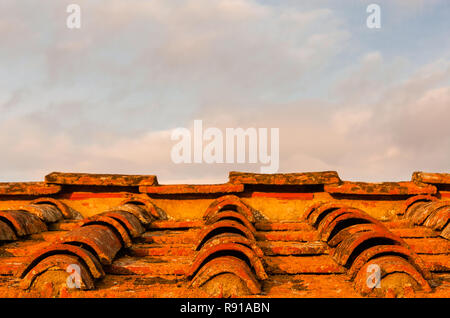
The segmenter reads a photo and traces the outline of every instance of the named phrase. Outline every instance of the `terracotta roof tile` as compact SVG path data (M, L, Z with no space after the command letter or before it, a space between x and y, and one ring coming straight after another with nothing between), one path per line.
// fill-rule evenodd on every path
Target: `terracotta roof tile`
M62 237L59 241L61 243L83 246L96 255L102 264L111 264L112 261L117 253L122 247L119 237L108 227L103 225L94 224L85 226L72 230Z
M61 187L58 185L50 185L43 182L4 182L0 184L0 195L23 195L34 196L55 194L61 191Z
M53 198L47 197L41 197L36 199L35 199L30 202L30 205L39 205L43 204L48 205L52 205L54 206L61 212L65 219L82 219L82 217L80 213L74 209L67 205L61 201Z
M21 207L20 210L26 211L36 216L43 221L47 223L55 222L59 221L63 219L63 216L60 210L56 207L50 204L30 204Z
M7 224L10 222L7 223L3 221L0 221L0 241L10 241L17 240L17 237L13 228Z
M367 282L367 273L371 265L375 265L381 267L381 279L395 273L399 276L401 275L409 277L410 281L414 281L418 284L420 289L426 291L431 291L430 285L416 269L402 257L389 255L390 256L382 256L371 260L364 265L358 273L355 279L355 288L361 292L364 296L374 295L385 292L385 294L379 296L386 296L386 292L392 293L394 290L380 290L377 288L369 288Z
M425 262L412 251L412 250L400 245L377 245L367 249L362 253L358 255L356 259L354 260L348 273L348 276L353 280L357 274L361 269L368 261L381 255L392 254L399 255L407 260L418 271L425 277L430 280L431 275L426 266Z
M126 226L121 223L117 220L109 216L100 214L89 218L82 221L82 226L95 225L103 225L109 228L117 234L117 236L120 240L123 247L125 248L129 248L132 246L131 237Z
M53 172L45 176L45 182L51 184L74 185L82 185L105 186L128 186L151 185L157 184L157 178L153 175L130 175L108 174L99 174L77 173L71 173Z
M116 220L125 227L126 231L130 234L131 238L136 238L141 236L145 231L144 227L139 220L134 214L125 211L115 210L98 214L101 216L106 216L112 218Z
M315 172L295 173L273 174L263 174L239 172L233 172L235 171L229 173L229 181L232 183L253 184L268 185L307 185L328 184L339 183L340 179L336 171Z
M18 276L23 277L31 270L41 261L47 257L55 254L70 255L75 255L86 264L92 277L96 279L104 277L105 274L101 265L98 259L90 252L86 250L81 247L68 244L53 243L38 251L33 255L29 257L30 261L25 263L23 267L18 271Z
M449 240L450 240L450 224L447 224L447 225L441 233L440 236L441 236L446 239Z
M257 294L261 293L261 289L260 284L249 267L246 262L236 257L230 256L221 256L213 259L203 266L191 282L190 286L196 288L200 288L213 278L221 274L228 273L232 273L240 278L245 284L248 290L252 294ZM219 295L225 298L229 295Z
M67 278L63 276L65 278L55 277L55 268L59 269L59 271L64 273L71 266L75 272L75 267L76 265L80 275L80 289L94 289L94 284L93 280L84 264L75 256L63 254L56 254L58 255L53 255L46 258L33 267L23 278L21 282L21 287L24 289L28 289L37 281L42 284L52 284L58 282L60 284L66 282Z
M338 194L372 195L407 195L430 194L434 194L438 191L434 186L430 185L413 183L414 182L391 182L375 183L353 182L346 181L341 184L331 185L325 185L325 191L329 193Z
M412 181L416 182L420 182L434 184L450 184L450 173L436 173L418 172L414 172L412 176Z
M139 191L143 193L160 194L198 194L221 193L234 193L243 192L244 186L240 184L213 184L211 185L168 185L146 186L140 186Z
M450 195L448 187L444 186L446 174L415 173L412 182L369 183L341 181L335 171L265 175L252 173L230 172L230 183L206 185L159 185L155 176L140 176L52 173L46 177L46 183L10 183L0 191L0 297L122 297L131 295L138 297L369 297L449 297L448 284L442 277L450 274L449 202L444 199ZM367 272L373 264L381 267L381 288L368 288ZM77 265L81 272L81 288L68 289L67 280ZM57 192L36 191L39 187L47 190L56 187ZM20 283L22 291L7 286Z
M7 211L0 211L0 220L7 224L11 226L11 227L18 236L24 236L45 231L47 230L46 225L39 218L32 214L26 211L20 210L9 210Z

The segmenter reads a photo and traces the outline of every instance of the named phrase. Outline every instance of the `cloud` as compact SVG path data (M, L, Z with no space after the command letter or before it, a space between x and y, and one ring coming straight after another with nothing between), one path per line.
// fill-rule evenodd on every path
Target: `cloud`
M260 165L175 165L170 161L171 129L181 126L190 127L195 119L203 119L205 127L280 128L280 172L327 170L337 170L345 179L378 181L408 178L413 170L447 171L450 154L450 139L445 120L450 114L450 76L448 52L442 51L441 58L424 65L400 55L391 58L381 50L361 48L344 16L322 4L317 6L273 5L250 0L214 1L191 0L187 1L79 1L82 11L82 28L76 31L65 28L65 2L45 0L28 7L16 1L4 1L0 13L0 111L0 148L5 151L0 158L0 177L5 180L41 180L46 173L56 170L112 173L157 174L161 182L225 182L229 170L259 171Z
M398 66L392 61L385 61L380 53L370 54L365 56L339 81L335 83L335 91L337 98L333 100L324 99L310 100L300 99L291 103L268 105L260 112L242 107L236 120L231 117L220 117L220 111L203 112L204 122L223 127L234 124L240 127L280 127L280 145L281 171L287 172L331 169L338 170L343 178L362 181L384 181L404 179L409 180L414 170L439 171L448 171L450 154L450 137L447 123L450 112L450 72L448 60L439 60L423 66L405 76L402 68L409 63L397 59ZM380 74L391 72L391 76L369 77L374 70ZM372 81L366 94L367 83L358 79L368 78ZM376 62L376 67L368 67L368 63ZM364 101L364 96L370 97ZM398 72L391 71L396 68Z
M450 111L450 85L441 87L436 84L436 78L445 77L448 70L427 65L403 82L385 85L379 100L362 108L359 104L334 105L324 100L301 100L287 104L271 106L268 112L254 113L252 109L243 108L238 117L233 115L221 116L222 109L218 109L203 113L204 128L217 127L225 131L225 127L280 127L280 171L285 172L337 169L344 179L377 181L409 179L412 170L446 171L450 154L450 137L448 133L447 119ZM28 179L41 179L43 174L53 170L113 173L129 173L158 174L160 182L224 182L229 170L242 170L259 171L259 165L209 165L205 164L175 165L170 160L170 150L174 143L170 138L171 129L153 132L149 131L128 136L117 133L97 137L83 143L77 142L67 131L54 131L48 122L23 117L21 120L6 122L0 128L0 148L9 150L1 159L13 179L25 174ZM415 99L411 101L408 97L411 86L415 88ZM391 67L382 63L381 67ZM365 67L362 61L361 70Z
M124 79L132 80L134 91L146 90L167 104L168 95L175 93L190 96L197 103L226 99L230 101L259 98L262 92L272 98L279 98L285 93L299 88L298 81L309 77L316 69L342 50L349 35L342 27L340 21L330 10L320 9L305 11L293 10L283 7L272 7L253 1L236 0L230 1L189 1L181 3L173 1L130 1L126 2L113 0L106 2L81 2L81 6L86 13L85 24L78 35L62 30L52 40L46 52L50 83L65 83L90 77L95 78L105 85L123 86Z

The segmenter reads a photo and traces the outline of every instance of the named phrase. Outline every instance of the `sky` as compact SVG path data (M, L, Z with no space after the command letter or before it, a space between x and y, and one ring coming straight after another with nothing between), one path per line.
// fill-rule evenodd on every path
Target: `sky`
M93 1L71 0L1 0L0 6L0 181L39 181L51 171L158 175L159 183L226 183L229 171L259 172L261 164L174 164L170 155L174 143L170 133L177 127L193 128L194 120L202 120L204 128L279 128L279 173L336 170L343 180L375 182L409 180L413 171L450 172L450 0L335 1L213 0L101 0ZM367 5L377 3L381 9L381 29L371 29L366 26ZM73 2L81 7L81 29L68 29L66 7Z

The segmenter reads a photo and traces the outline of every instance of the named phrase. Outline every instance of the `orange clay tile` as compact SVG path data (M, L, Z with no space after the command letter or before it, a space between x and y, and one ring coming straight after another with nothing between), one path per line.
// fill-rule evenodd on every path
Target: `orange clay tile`
M32 214L26 211L20 210L8 210L6 211L0 211L0 220L11 225L11 227L18 236L23 236L37 233L42 232L47 230L46 226L39 218Z
M258 192L254 191L256 192L252 192L252 197L274 198L278 199L291 200L311 200L314 198L314 194L310 193L286 193L262 192Z
M72 255L76 256L86 265L89 270L90 275L94 278L102 278L105 274L102 267L100 263L94 255L81 247L67 244L61 244L55 243L42 248L29 257L29 262L26 262L25 264L17 273L18 276L23 277L28 274L28 272L32 270L34 266L43 260L48 256L57 254L66 255Z
M99 259L102 264L110 264L119 250L120 250L122 246L119 239L109 227L102 225L93 224L91 225L87 225L73 230L69 232L60 239L59 243L71 244L78 246L83 246L92 251Z
M51 173L45 177L45 182L0 183L0 297L85 297L104 298L127 297L259 297L450 297L450 235L448 191L448 173L414 173L411 182L370 183L342 181L335 171L276 174L230 172L228 183L203 185L172 184L159 186L155 175L117 175L74 173ZM368 286L369 275L374 268L380 268L380 289ZM69 288L68 282L72 279L76 268L80 270L81 288Z
M256 230L253 225L247 218L241 214L232 210L224 210L212 215L210 215L205 221L205 223L209 225L217 222L221 220L233 220L243 225L244 226L254 234L256 233Z
M412 176L412 181L416 182L420 182L434 184L450 184L450 173L436 173L418 172L414 172Z
M109 216L104 215L96 215L82 221L82 226L94 225L95 224L100 225L104 225L108 227L116 233L121 242L123 247L130 248L132 245L130 234L128 232L126 226L121 223L117 220Z
M367 269L370 265L375 264L381 268L381 278L384 278L390 274L395 273L403 273L416 282L422 290L431 291L431 289L428 283L417 270L404 259L398 256L383 256L373 259L367 263L363 267L359 272L355 279L355 288L360 291L364 295L370 295L371 293L378 292L377 289L379 288L369 288L367 284L367 279L366 274L368 271ZM384 285L382 279L379 285Z
M334 171L315 172L299 173L273 174L259 174L253 173L233 172L235 171L229 173L229 181L232 183L253 184L266 185L307 185L328 184L339 183L340 181L338 174Z
M82 185L105 186L128 186L151 185L157 184L156 176L150 175L130 175L108 174L99 174L77 173L69 173L53 172L45 176L45 182L51 184L74 185Z
M50 185L43 182L14 182L6 183L2 182L4 183L0 183L0 195L23 195L34 196L55 194L61 191L61 186L57 185Z
M450 224L447 224L447 225L441 233L440 236L448 240L450 240Z
M17 240L17 237L13 228L11 227L6 223L2 221L0 221L0 241L12 241Z
M68 267L70 266L74 268L77 266L80 276L80 289L94 289L94 282L84 264L75 256L61 254L59 255L53 255L46 258L30 270L23 278L21 282L21 288L26 289L32 287L36 280L41 280L44 285L46 280L44 274L49 274L48 281L57 280L61 280L64 284L64 277ZM55 277L57 272L61 272L63 274Z
M214 277L224 273L237 273L239 277L241 277L249 291L253 294L257 294L261 293L260 285L258 281L254 276L251 270L246 263L238 258L230 256L224 256L213 259L203 266L192 281L191 286L195 288L198 288L202 286Z
M241 192L244 190L244 186L240 184L214 184L210 185L169 185L147 186L140 186L139 191L143 193L162 194L197 194L220 193L232 193Z
M125 228L132 238L135 238L141 236L145 231L145 230L138 218L131 213L124 211L116 210L118 211L110 211L99 214L102 216L106 216L116 220L125 227Z
M427 268L423 260L411 250L403 246L397 245L377 245L379 246L374 246L367 249L362 253L354 260L350 269L347 275L353 280L357 274L366 263L370 260L379 256L390 254L393 255L398 255L408 260L410 264L426 278L431 280L431 275Z
M329 193L338 194L371 195L407 195L430 194L435 194L437 190L433 185L419 184L411 182L391 182L375 183L353 182L348 182L346 181L341 184L331 185L325 185L325 191Z
M51 223L59 221L63 219L63 216L60 210L56 207L50 204L31 204L20 207L20 210L29 212L30 213L36 216L43 221L47 223Z
M36 199L35 199L30 202L30 205L39 205L43 204L46 205L52 205L56 207L66 219L81 219L82 217L77 211L73 209L69 206L60 201L50 197L41 197Z
M429 195L417 195L409 198L405 201L401 210L398 214L400 214L404 215L406 211L413 207L412 206L417 204L421 202L427 202L436 201L437 199L436 197Z

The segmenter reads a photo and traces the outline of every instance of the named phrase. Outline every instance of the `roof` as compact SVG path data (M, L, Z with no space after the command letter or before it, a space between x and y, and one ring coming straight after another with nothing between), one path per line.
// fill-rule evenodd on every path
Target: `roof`
M155 175L119 175L54 172L46 176L43 182L0 183L0 297L219 297L450 297L450 173L413 172L411 181L376 183L342 181L335 171L280 174L262 174L230 172L228 183L204 185L173 184L160 185Z

